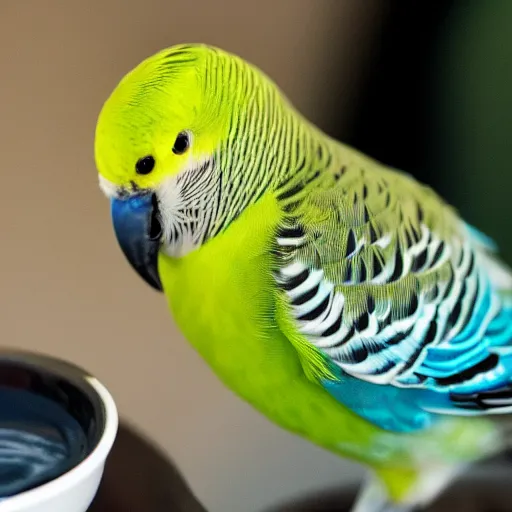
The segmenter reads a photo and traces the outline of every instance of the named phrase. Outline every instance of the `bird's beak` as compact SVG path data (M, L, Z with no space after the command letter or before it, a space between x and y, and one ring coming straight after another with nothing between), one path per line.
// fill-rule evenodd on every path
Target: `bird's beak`
M114 230L119 244L125 256L136 271L150 286L159 291L163 290L158 271L158 255L161 243L161 225L159 219L158 204L154 193L145 193L123 198L112 198L111 203L111 212Z

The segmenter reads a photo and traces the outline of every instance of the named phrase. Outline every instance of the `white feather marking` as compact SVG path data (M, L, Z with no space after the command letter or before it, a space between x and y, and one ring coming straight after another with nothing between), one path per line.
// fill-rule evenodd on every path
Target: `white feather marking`
M370 281L373 284L384 284L388 282L394 271L395 267L395 257L388 259L385 265L381 272Z
M305 270L306 266L299 262L294 262L283 268L279 271L283 276L287 278L291 278L295 277Z
M374 338L378 331L378 321L376 316L375 313L373 313L369 315L368 326L363 330L359 332L355 338Z
M324 280L320 284L317 293L309 300L303 304L294 306L294 313L296 317L299 317L310 312L320 305L333 290L334 286Z
M118 196L118 186L117 186L103 176L99 174L98 176L99 180L99 186L103 193L109 198L113 198Z
M349 332L349 328L345 325L342 324L340 329L332 335L324 337L322 336L314 336L309 339L317 348L326 349L326 353L330 354L329 349L330 349L341 342ZM310 328L310 326L307 327Z
M445 408L426 405L422 407L428 412L436 414L452 415L457 416L478 416L482 415L482 411L478 409L450 408ZM512 405L509 407L504 407L496 409L487 409L485 412L486 415L504 415L512 413Z
M411 335L396 346L392 346L385 348L372 356L359 363L353 363L341 362L340 365L344 370L354 376L373 383L389 383L401 372L409 358L416 350L418 341ZM395 322L391 325L386 327L382 331L377 337L373 336L374 342L381 344L398 333L406 331L417 322L418 312L416 314L400 321ZM359 335L350 340L343 348L343 355L348 358L363 336ZM388 361L393 361L393 365L388 371L378 375L374 375L375 368L379 366L384 366ZM380 365L375 363L380 361ZM434 315L435 309L432 312Z
M292 300L296 298L311 289L318 284L319 284L322 279L324 273L323 270L314 270L310 272L308 277L305 281L295 288L287 292L287 294Z
M374 365L365 372L361 371L361 368L357 368L357 371L354 371L354 365L346 363L339 363L339 366L347 373L357 378L376 384L390 384L396 375L400 373L405 366L405 362L400 362L391 367L388 371L381 374L373 374L370 372L376 370Z
M390 314L391 310L391 301L389 300L385 301L383 300L378 302L376 306L375 313L378 319L382 320L384 319Z
M402 259L402 264L403 268L401 276L407 275L410 271L412 263L412 257L413 257L410 251L411 250L407 250L402 253L403 254Z
M373 243L376 245L384 249L390 244L391 240L392 239L390 234L388 233Z
M415 244L411 246L410 251L412 255L416 256L420 254L427 246L428 241L430 233L430 230L423 224L420 225L421 236L420 240Z
M463 307L460 311L464 314L460 314L455 325L451 328L446 337L446 340L449 340L453 337L457 335L464 326L462 323L465 319L467 310L471 308L473 303L475 291L476 291L478 281L478 277L476 274L465 280L466 286L466 290L465 295L463 299ZM475 304L479 303L478 302L478 295L476 298ZM485 286L482 282L481 285Z
M277 240L278 245L283 246L294 247L302 245L305 241L305 237L303 236L301 237L278 237Z
M170 256L179 257L186 255L200 246L206 233L208 216L214 208L213 202L217 198L216 189L218 182L212 174L214 170L213 161L207 157L200 159L189 158L184 169L178 174L171 176L162 183L156 192L161 216L161 222L163 229L163 235L162 239L166 242L163 247L163 251ZM190 212L197 210L197 215Z
M302 333L306 335L317 336L319 335L333 325L334 322L338 319L342 312L344 305L345 300L343 294L339 293L335 293L333 299L331 309L327 317L320 323L316 325L307 325L302 328ZM315 346L319 346L315 337L312 342Z
M334 296L330 295L328 304L326 308L318 317L313 320L303 321L298 321L298 327L301 332L303 331L304 327L314 328L322 323L328 315L330 307L332 304L333 297Z

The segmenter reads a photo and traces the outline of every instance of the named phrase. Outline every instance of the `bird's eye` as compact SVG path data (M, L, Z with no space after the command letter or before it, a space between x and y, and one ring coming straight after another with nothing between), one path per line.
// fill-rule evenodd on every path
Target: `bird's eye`
M172 150L174 154L179 155L183 154L189 149L190 145L190 135L187 131L183 131L178 134L173 146Z
M136 170L137 174L144 175L146 175L150 173L153 169L155 165L155 161L153 157L149 155L141 158L137 161L136 166Z

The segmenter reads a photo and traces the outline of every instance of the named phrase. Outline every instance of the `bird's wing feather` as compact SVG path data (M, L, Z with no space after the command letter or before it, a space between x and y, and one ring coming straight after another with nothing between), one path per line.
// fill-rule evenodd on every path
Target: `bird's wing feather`
M330 393L361 414L387 428L410 429L430 421L432 414L484 414L512 412L512 304L508 297L512 287L512 274L498 259L494 242L466 223L432 191L405 175L384 169L343 168L344 175L329 174L309 184L307 194L301 193L299 202L285 193L288 203L283 205L287 214L276 236L277 278L288 321L281 322L283 331L291 338L300 338L310 349L308 353L321 354L331 376L318 378ZM401 424L395 425L396 415L404 416ZM391 412L383 413L384 403Z

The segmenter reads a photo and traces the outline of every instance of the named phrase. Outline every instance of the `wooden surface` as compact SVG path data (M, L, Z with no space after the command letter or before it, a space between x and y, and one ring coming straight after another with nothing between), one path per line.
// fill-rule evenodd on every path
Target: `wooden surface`
M208 510L198 501L190 487L173 463L141 436L125 425L121 424L117 439L106 466L104 476L98 494L88 512L204 512ZM425 512L512 512L512 458L504 456L480 466L455 484L434 504ZM338 512L349 511L357 489L351 489L340 492L335 490L323 490L314 495L298 497L282 504L277 504L268 511L224 511L229 512Z

